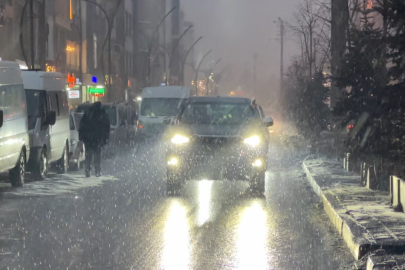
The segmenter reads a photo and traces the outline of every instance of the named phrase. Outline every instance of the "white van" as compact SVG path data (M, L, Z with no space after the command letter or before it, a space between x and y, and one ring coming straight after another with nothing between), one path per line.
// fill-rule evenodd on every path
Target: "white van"
M26 161L29 154L29 141L27 121L26 98L23 86L20 69L18 64L13 62L0 61L0 174L9 170L10 181L13 186L22 186L25 181L25 175Z
M145 88L142 92L142 99L139 112L137 136L141 138L162 134L164 130L163 120L168 117L176 116L180 113L181 106L185 100L189 98L191 94L191 90L185 87L179 86L161 86L159 87L151 87Z
M30 139L30 147L31 151L26 168L33 173L34 177L40 180L46 178L50 163L56 162L59 173L66 173L68 169L69 160L70 124L69 111L65 86L65 75L55 72L31 71L22 71L22 75L25 91L27 98L28 124ZM49 119L49 115L56 115L55 119Z

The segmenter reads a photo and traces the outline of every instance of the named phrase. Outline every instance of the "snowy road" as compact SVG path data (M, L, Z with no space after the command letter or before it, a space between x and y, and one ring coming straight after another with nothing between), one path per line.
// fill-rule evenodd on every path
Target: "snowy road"
M283 148L275 138L271 147L270 168L266 174L266 194L259 198L251 195L245 182L209 181L191 181L187 183L181 196L170 198L165 195L165 163L161 146L144 145L136 151L124 150L114 159L104 162L105 177L85 179L83 172L71 173L65 176L53 175L47 181L27 183L24 188L12 189L8 183L0 183L0 269L247 269L338 269L349 264L353 259L331 226L318 201L306 182L300 167L304 153Z

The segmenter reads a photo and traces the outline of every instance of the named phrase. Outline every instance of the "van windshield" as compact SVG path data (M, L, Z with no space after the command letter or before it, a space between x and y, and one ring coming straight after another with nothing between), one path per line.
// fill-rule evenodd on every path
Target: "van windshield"
M141 113L139 113L143 116L153 117L166 116L176 116L180 111L181 106L183 99L179 98L146 98L142 100L141 109Z
M40 107L41 107L45 109L45 106L40 105L40 91L36 90L26 90L27 109L28 121L28 129L34 129L36 124L37 118L41 118L43 116L40 112ZM45 115L45 111L41 112Z

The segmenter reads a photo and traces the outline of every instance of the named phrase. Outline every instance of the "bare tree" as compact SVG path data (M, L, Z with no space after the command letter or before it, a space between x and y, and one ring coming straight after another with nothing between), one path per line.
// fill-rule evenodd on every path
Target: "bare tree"
M298 38L300 40L301 48L301 54L302 64L307 67L308 71L307 75L310 79L317 72L322 71L329 66L330 58L330 16L328 12L328 7L325 3L318 0L304 0L298 7L297 11L295 14L295 21L287 26L289 27Z

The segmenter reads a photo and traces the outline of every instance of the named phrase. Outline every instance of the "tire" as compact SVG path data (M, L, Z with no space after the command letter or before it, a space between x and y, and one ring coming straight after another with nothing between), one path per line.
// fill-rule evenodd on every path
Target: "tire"
M65 147L62 158L58 161L57 168L58 173L61 174L66 174L68 171L69 164L68 157L68 148L66 145Z
M20 154L19 159L17 165L13 169L9 171L10 175L10 181L12 186L15 187L21 187L24 185L25 181L25 176L26 162L25 153L22 151Z
M33 173L34 179L39 180L44 180L47 176L49 167L47 155L46 150L47 149L43 148L40 155L37 166L34 168Z
M262 194L265 192L265 172L260 172L258 173L254 173L250 180L250 187L251 191L255 193Z

